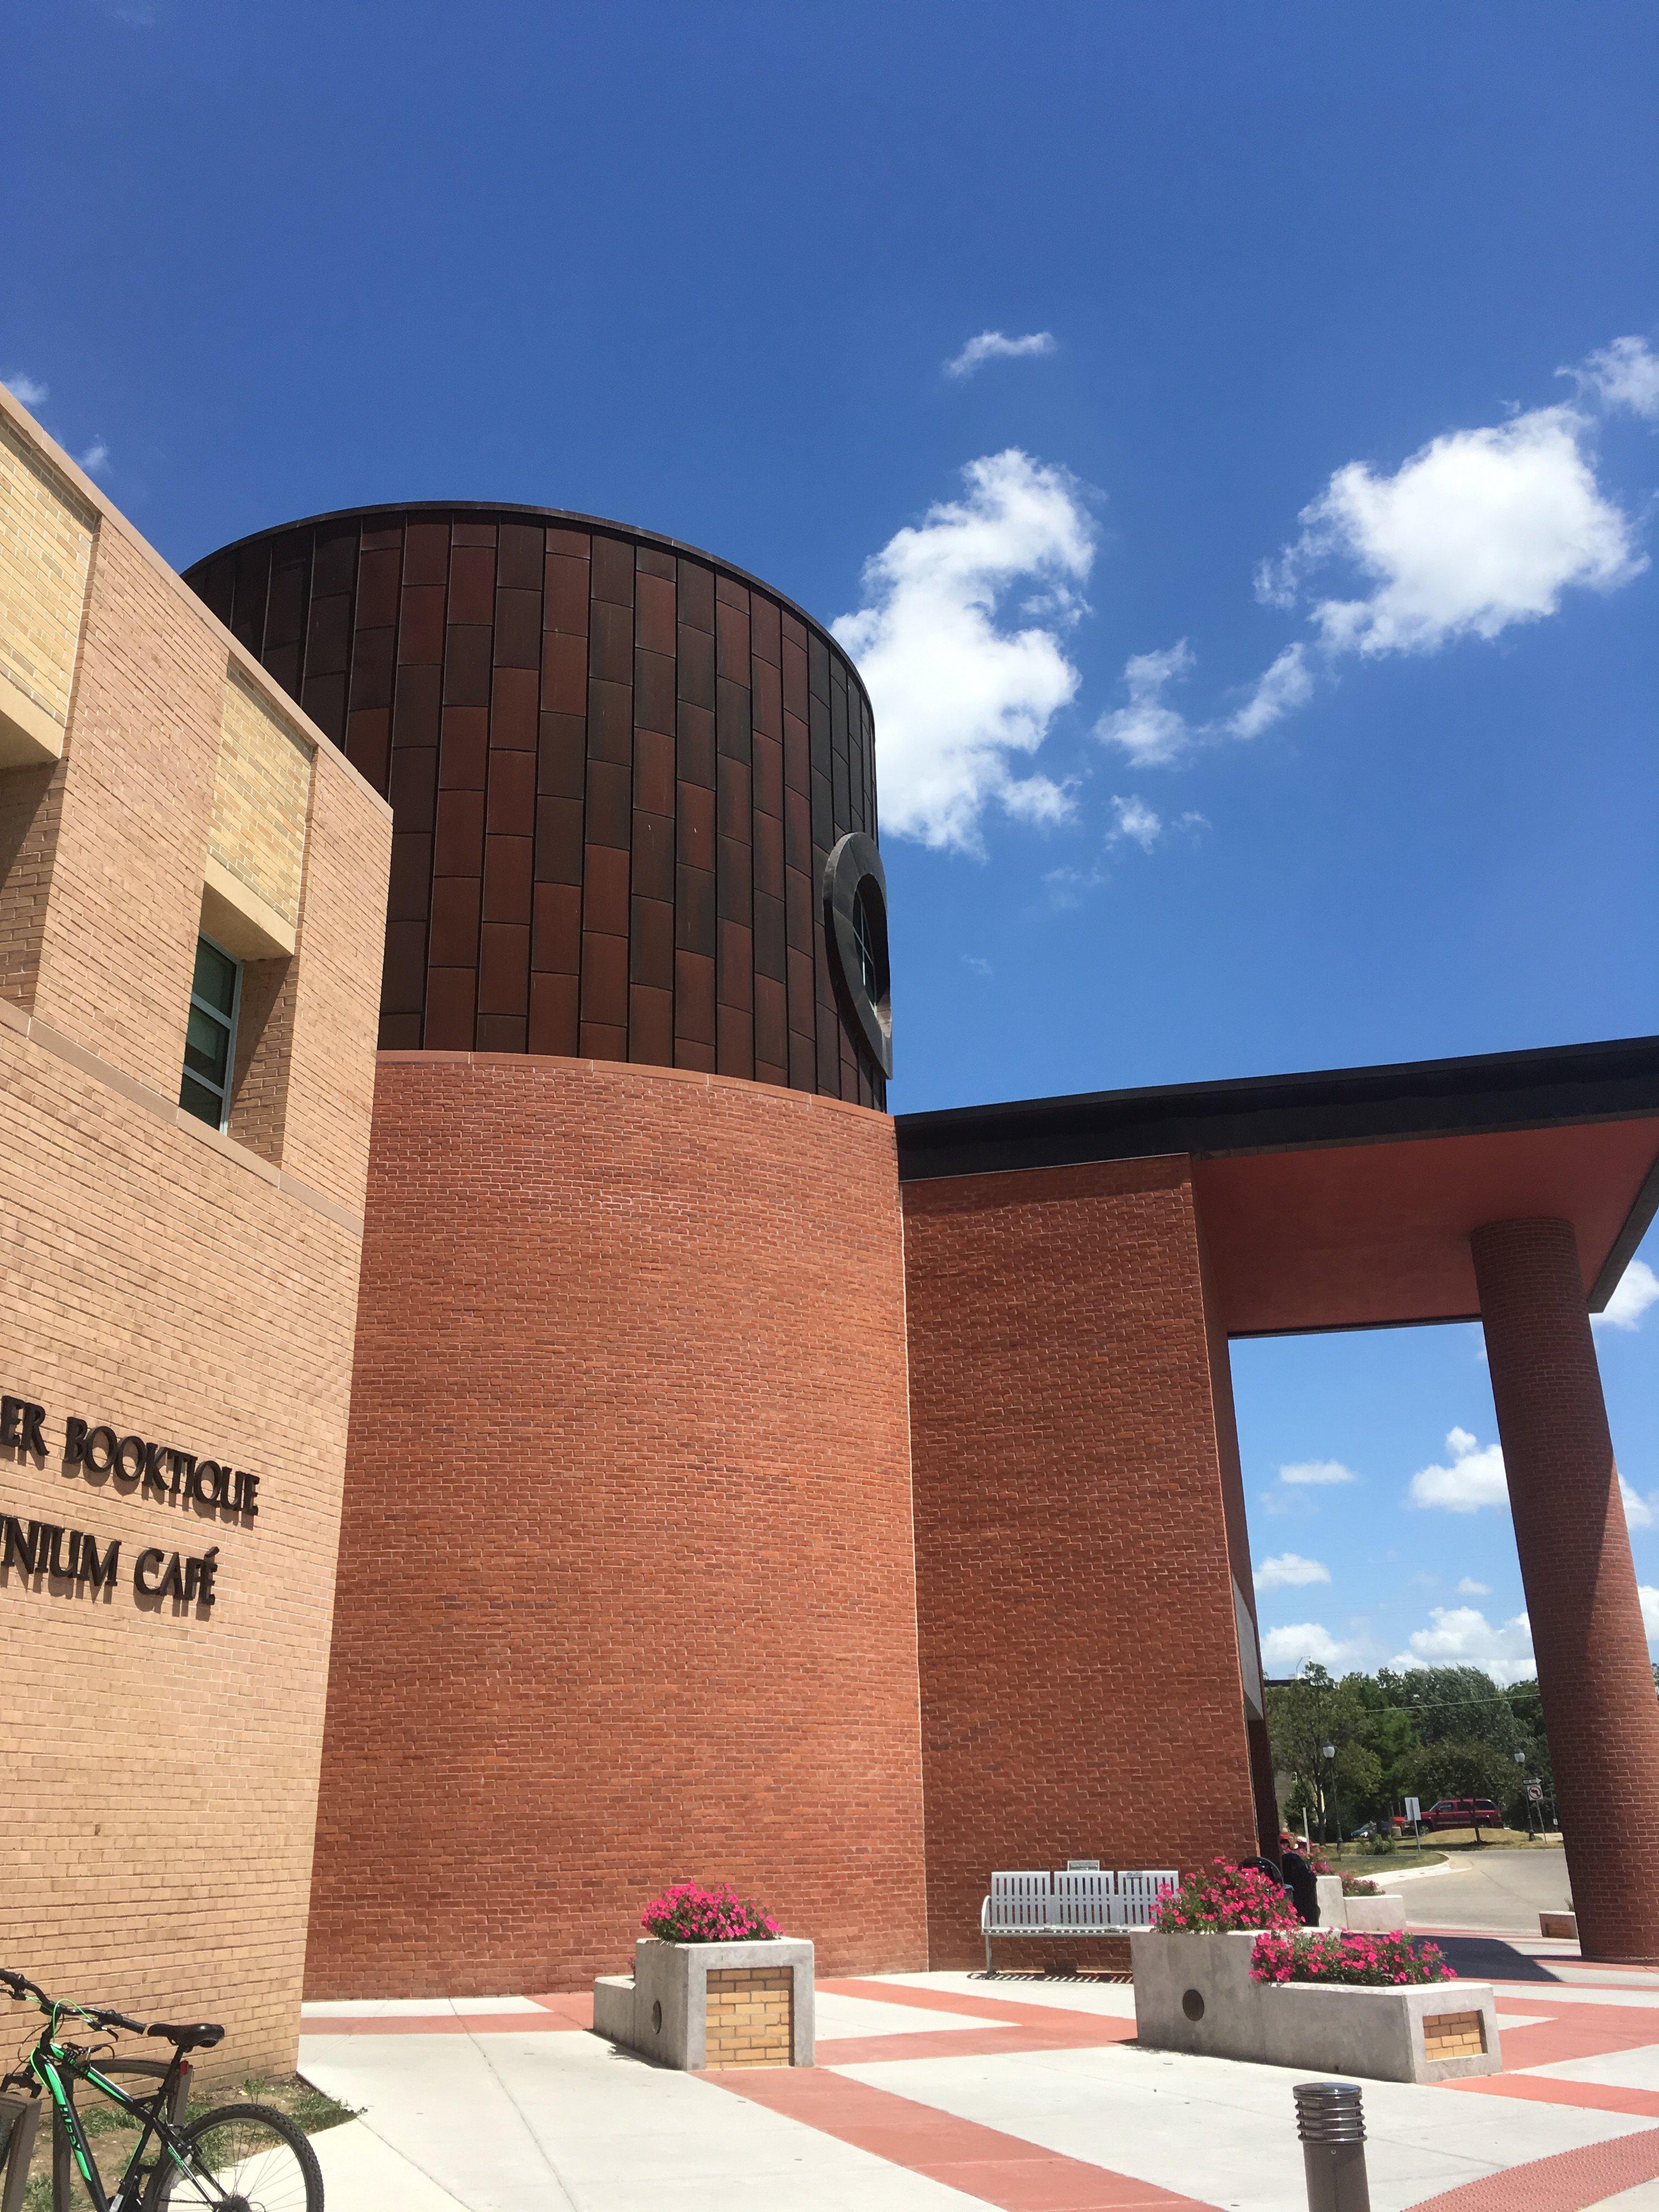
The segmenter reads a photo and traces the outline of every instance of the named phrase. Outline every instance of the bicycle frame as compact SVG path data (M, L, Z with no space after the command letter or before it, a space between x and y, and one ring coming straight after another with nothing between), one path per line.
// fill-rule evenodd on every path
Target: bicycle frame
M175 2051L171 2063L112 2060L106 2071L95 2063L93 2053L58 2039L60 2007L55 2006L26 2066L50 2099L54 2110L54 2194L58 2197L59 2141L65 2142L96 2212L111 2212L113 2204L123 2202L123 2212L137 2212L137 2206L125 2201L127 2179L140 2165L154 2136L161 2151L185 2170L177 2156L173 2123L188 2083L191 2069L180 2049ZM106 2192L73 2101L71 2085L78 2081L89 2083L106 2099L143 2123L138 2141L127 2160L112 2197ZM134 2098L109 2078L109 2072L140 2070L161 2076L157 2087L148 2097Z

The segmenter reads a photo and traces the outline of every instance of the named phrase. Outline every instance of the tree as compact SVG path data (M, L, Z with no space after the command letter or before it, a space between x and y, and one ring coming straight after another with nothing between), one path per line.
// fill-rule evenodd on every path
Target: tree
M1323 1831L1341 1828L1341 1806L1373 1799L1382 1779L1381 1762L1369 1744L1364 1677L1349 1676L1338 1682L1323 1666L1310 1662L1296 1680L1267 1692L1268 1720L1276 1771L1287 1775L1292 1785L1285 1810L1292 1816L1300 1810ZM1335 1772L1323 1752L1327 1743L1335 1747Z
M1491 1743L1466 1739L1444 1738L1424 1746L1417 1754L1411 1791L1428 1804L1444 1797L1488 1797L1502 1808L1510 1807L1522 1794L1521 1773L1510 1757Z
M1522 1747L1522 1731L1510 1699L1488 1674L1474 1666L1381 1671L1376 1680L1388 1702L1409 1712L1424 1745L1450 1740L1464 1743L1484 1742L1507 1754Z

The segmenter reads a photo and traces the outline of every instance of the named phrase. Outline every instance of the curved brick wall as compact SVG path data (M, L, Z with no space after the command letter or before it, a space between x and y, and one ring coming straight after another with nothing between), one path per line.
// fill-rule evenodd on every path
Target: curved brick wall
M387 1054L380 1065L308 1960L307 1991L323 1998L570 1989L627 1963L642 1900L672 1878L729 1879L817 1943L821 1972L925 1966L919 1720L900 1221L891 1123L857 1107L719 1078L519 1055Z
M665 538L551 509L462 504L354 509L259 533L193 565L185 579L393 805L396 828L380 1038L382 1047L566 1054L720 1072L880 1106L885 1088L838 1002L826 956L820 888L825 855L846 831L876 832L873 726L862 683L824 630L787 601L732 567Z

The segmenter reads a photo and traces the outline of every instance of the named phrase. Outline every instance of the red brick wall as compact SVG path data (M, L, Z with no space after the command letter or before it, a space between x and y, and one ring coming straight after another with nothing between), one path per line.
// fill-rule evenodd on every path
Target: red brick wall
M1059 1867L1075 1856L1112 1865L1195 1865L1218 1852L1249 1854L1255 1830L1232 1601L1216 1402L1229 1387L1212 1369L1191 1184L1184 1158L913 1182L904 1188L931 1955L935 1968L981 1959L978 1911L994 1869Z
M1495 1222L1471 1237L1493 1393L1582 1948L1586 1957L1659 1960L1659 1711L1573 1228L1565 1218Z
M483 1994L572 1987L628 1963L643 1900L675 1878L729 1879L817 1944L821 1971L919 1967L925 1963L920 1751L900 1229L892 1123L882 1115L787 1090L680 1072L514 1055L386 1054L380 1067L307 1983L315 1996Z

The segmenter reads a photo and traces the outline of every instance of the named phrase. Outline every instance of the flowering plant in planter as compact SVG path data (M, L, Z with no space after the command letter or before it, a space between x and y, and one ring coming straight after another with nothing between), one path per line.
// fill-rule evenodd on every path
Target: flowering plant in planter
M1335 1931L1312 1931L1293 1936L1270 1930L1259 1935L1251 1954L1251 1978L1259 1982L1384 1986L1433 1983L1453 1978L1437 1947L1398 1931L1377 1935Z
M1366 1878L1345 1872L1340 1876L1344 1897L1374 1897L1383 1893L1376 1882Z
M1152 1924L1158 1932L1212 1934L1243 1930L1293 1929L1301 1925L1296 1907L1282 1888L1258 1869L1243 1868L1218 1857L1210 1871L1189 1875L1176 1891L1165 1893L1156 1905Z
M663 1941L681 1943L738 1942L781 1938L785 1932L765 1910L738 1897L727 1884L711 1889L691 1881L673 1885L644 1907L641 1924L647 1933Z

